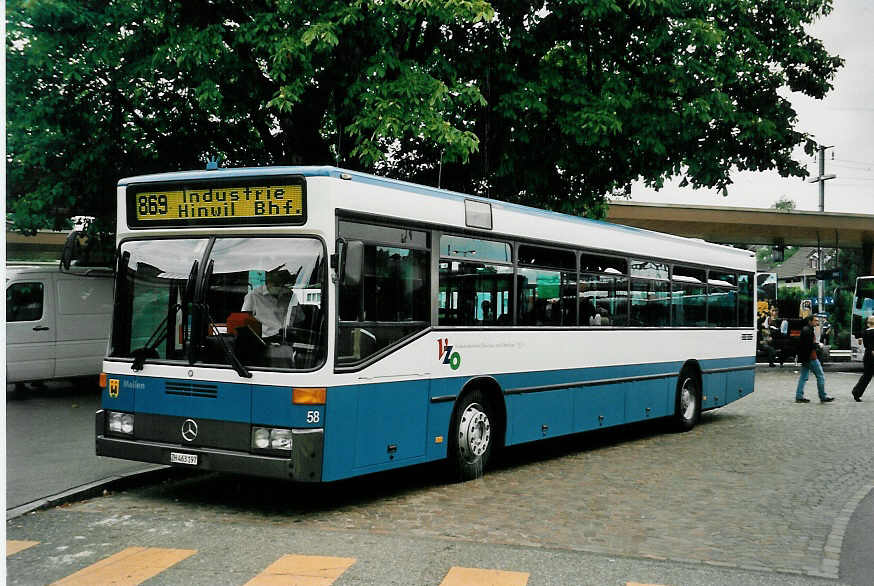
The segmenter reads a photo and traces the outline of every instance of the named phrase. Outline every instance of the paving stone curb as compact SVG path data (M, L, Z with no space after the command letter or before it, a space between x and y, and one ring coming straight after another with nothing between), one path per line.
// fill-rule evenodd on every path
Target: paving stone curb
M8 509L6 514L7 521L36 510L49 508L72 502L76 502L101 495L105 490L117 490L143 484L156 482L160 476L166 475L171 468L167 466L160 465L132 472L111 476L88 483Z

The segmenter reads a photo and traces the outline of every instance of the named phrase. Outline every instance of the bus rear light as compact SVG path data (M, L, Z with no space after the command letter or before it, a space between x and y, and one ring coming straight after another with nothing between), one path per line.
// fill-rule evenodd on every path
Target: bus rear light
M107 375L105 372L101 372L99 376L99 388L104 389L102 388L106 388L107 384Z
M324 405L326 402L326 388L293 388L293 392L292 403L298 405Z

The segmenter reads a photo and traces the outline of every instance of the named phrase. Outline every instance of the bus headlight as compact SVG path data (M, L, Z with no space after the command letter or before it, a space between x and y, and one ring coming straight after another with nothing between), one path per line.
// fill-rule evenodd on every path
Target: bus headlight
M134 431L134 414L110 411L108 413L108 428L110 432L132 435Z
M261 450L285 452L291 452L292 446L292 433L290 429L280 428L253 427L252 432L252 446L254 450Z
M257 427L253 429L253 447L257 449L267 449L270 444L270 431L266 428Z
M270 435L270 448L276 450L291 451L292 445L292 437L291 430L287 429L272 429Z

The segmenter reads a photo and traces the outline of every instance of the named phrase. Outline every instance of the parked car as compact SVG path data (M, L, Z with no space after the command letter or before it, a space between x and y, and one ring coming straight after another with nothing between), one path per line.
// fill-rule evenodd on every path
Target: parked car
M26 382L99 376L106 349L110 330L113 301L113 277L111 269L75 267L65 271L59 270L57 264L6 266L6 383L15 383L20 390Z

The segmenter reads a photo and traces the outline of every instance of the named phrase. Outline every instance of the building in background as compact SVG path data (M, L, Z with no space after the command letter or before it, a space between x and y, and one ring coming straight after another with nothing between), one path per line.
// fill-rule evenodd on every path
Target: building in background
M800 247L794 254L781 263L774 263L760 262L757 268L758 272L776 272L778 289L785 287L799 289L803 291L816 291L817 287L816 273L818 264L818 252L816 247ZM832 266L834 249L822 249L823 259L822 267Z

